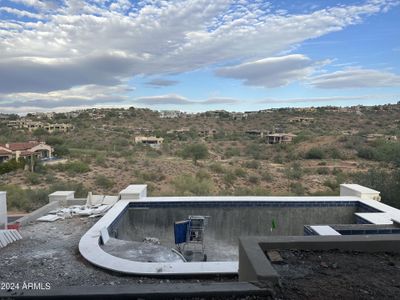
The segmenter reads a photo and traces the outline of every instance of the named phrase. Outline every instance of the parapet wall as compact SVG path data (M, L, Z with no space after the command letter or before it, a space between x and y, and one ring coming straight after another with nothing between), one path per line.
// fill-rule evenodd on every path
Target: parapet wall
M349 251L372 252L393 252L400 253L400 235L361 235L341 236L289 236L285 237L281 236L244 237L239 239L239 281L253 281L279 283L279 275L273 267L267 257L265 252L269 250L292 249L303 250L331 250L336 249Z

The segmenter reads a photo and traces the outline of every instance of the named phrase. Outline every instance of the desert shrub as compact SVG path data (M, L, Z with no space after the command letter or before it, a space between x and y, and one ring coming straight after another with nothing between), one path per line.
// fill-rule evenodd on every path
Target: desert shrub
M260 163L258 161L254 160L250 161L245 161L242 166L246 168L253 169L258 169L260 167Z
M240 168L236 168L234 171L235 175L238 177L246 177L247 173L244 169Z
M273 158L273 162L279 164L283 164L284 162L284 158L282 154L276 154Z
M347 139L344 144L344 148L351 149L356 149L360 148L363 143L363 138L360 136L350 136L352 137L347 137Z
M240 150L238 148L234 147L228 147L225 152L224 155L226 158L230 158L234 156L240 156Z
M186 159L187 158L191 158L195 164L196 162L197 164L197 160L204 159L208 157L208 150L206 145L204 144L191 144L184 147L181 153L182 157Z
M37 128L37 129L33 131L33 136L38 137L42 137L48 135L48 132L43 128Z
M303 175L303 169L302 169L300 164L296 162L292 164L285 170L286 177L290 179L300 179Z
M7 202L8 210L15 210L27 212L30 212L48 203L48 194L50 194L50 191L45 189L39 189L35 190L27 189L23 189L16 185L1 185L0 190L7 191Z
M371 160L382 161L395 164L400 167L400 143L395 142L377 141L371 146L363 147L358 150L357 155L362 158Z
M64 143L64 139L60 137L56 136L47 136L45 140L46 144L53 146L58 145L62 145Z
M80 161L72 161L74 162L70 162L63 164L59 164L54 167L60 171L74 173L86 173L90 171L90 168L88 164Z
M306 134L308 133L300 132L302 133L297 134L297 136L293 138L293 143L295 144L300 143L306 141L310 139L310 135Z
M272 174L268 171L267 170L261 173L261 180L269 182L273 180L273 178Z
M391 171L371 169L366 172L359 172L352 175L351 181L368 187L379 191L382 198L382 202L395 207L400 208L400 170L398 169Z
M209 167L212 172L217 173L225 173L225 168L221 165L223 164L218 163L214 163L209 166Z
M70 152L67 146L58 144L54 146L54 155L58 157L60 157L65 156L70 154Z
M105 154L99 153L97 153L95 159L95 161L96 165L105 167L106 165L106 159Z
M383 161L391 163L395 163L396 165L400 166L400 143L398 142L383 142L379 144L378 145L376 149L377 151L377 160L379 161Z
M291 183L290 187L290 191L296 195L304 195L305 191L305 189L301 183L295 182L297 183Z
M196 174L196 178L198 178L200 180L205 180L205 179L207 180L211 178L211 175L208 173L206 169L200 169Z
M323 150L319 148L314 148L316 147L312 148L307 152L306 151L305 158L308 159L323 159L325 156Z
M255 144L257 143L252 143L248 145L245 150L245 155L248 157L250 157L256 160L263 159L267 158L266 157L264 150L265 145Z
M188 174L184 174L179 176L174 179L172 183L175 189L175 192L180 195L209 195L211 191L212 187L212 182L208 179L199 179L194 176Z
M258 184L260 180L260 179L259 177L255 175L251 175L250 177L249 175L248 181L253 184Z
M47 184L51 184L55 182L56 178L51 174L49 174L45 176L45 181Z
M115 183L110 179L104 175L97 175L95 179L95 184L100 187L105 189L109 189L113 187Z
M377 154L375 150L371 147L365 147L358 149L357 154L358 157L369 160L373 160L377 158Z
M317 169L317 173L320 175L328 175L330 172L329 168L325 167L321 167Z
M332 190L336 190L338 186L336 181L334 180L327 180L325 181L324 181L323 185L328 187Z
M26 178L26 182L33 185L36 185L41 183L40 176L38 174L34 173L27 173Z
M12 171L14 171L18 169L24 168L26 162L25 159L19 159L17 162L15 159L11 159L11 160L4 162L0 163L0 175L3 174L8 173Z
M232 185L235 181L237 178L237 177L234 172L230 171L229 171L225 173L223 178L225 183L229 185Z
M329 148L327 152L328 152L329 157L331 157L333 159L341 159L343 158L343 154L342 153L338 148L334 147L333 148Z
M156 158L161 156L162 154L160 150L156 150L151 148L150 149L149 148L147 152L146 150L146 157L151 158Z
M155 171L139 172L139 177L145 182L149 181L154 182L159 182L164 180L165 179L165 175L159 170L160 171Z

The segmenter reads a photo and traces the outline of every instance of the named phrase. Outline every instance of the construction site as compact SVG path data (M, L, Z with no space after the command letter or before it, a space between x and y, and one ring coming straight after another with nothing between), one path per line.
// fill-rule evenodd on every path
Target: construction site
M185 297L238 298L250 295L260 299L291 298L296 289L301 290L299 297L321 299L321 294L306 288L316 283L305 279L314 278L321 284L320 275L334 277L333 282L347 273L363 269L363 276L372 272L386 276L385 269L398 270L400 263L397 254L400 250L400 211L380 202L379 192L356 184L341 184L340 196L322 197L248 197L147 197L147 185L130 185L116 195L94 195L90 192L86 198L75 198L74 191L58 191L49 195L49 203L35 211L11 222L7 222L6 192L1 192L0 237L0 259L2 263L0 278L2 284L1 297L28 296L32 297L55 296L72 292L76 296L92 297L93 293L107 297L117 297L122 290L125 295L151 297L161 294L167 298L173 295ZM373 296L383 291L366 285L352 277L346 284L351 286L334 292L339 295ZM393 276L384 286L393 295L400 287ZM355 264L342 264L347 260Z

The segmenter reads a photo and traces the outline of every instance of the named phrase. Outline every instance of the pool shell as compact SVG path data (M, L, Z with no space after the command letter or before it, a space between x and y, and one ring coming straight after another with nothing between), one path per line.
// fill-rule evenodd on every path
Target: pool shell
M357 197L342 196L344 197L149 197L138 200L120 200L80 239L79 250L83 257L95 265L110 270L128 274L147 275L185 275L208 274L233 274L238 272L238 261L215 261L182 263L184 262L138 262L111 255L103 250L101 246L102 242L100 230L105 229L109 232L115 230L130 208L157 208L161 209L189 207L236 207L255 208L259 207L282 208L295 207L304 209L313 207L320 208L325 207L338 208L343 207L354 208L354 213L360 211L364 214L385 213L388 220L399 218L400 211L384 204L373 200L363 200Z

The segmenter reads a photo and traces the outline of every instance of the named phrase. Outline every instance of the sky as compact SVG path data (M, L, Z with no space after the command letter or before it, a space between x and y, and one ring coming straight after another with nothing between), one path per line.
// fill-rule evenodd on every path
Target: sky
M191 112L211 110L246 111L282 107L373 105L400 102L400 0L362 0L358 1L304 0L271 1L253 0L189 0L175 1L153 0L0 0L0 113L23 113L39 111L64 111L94 107L145 107L157 110L179 110Z

